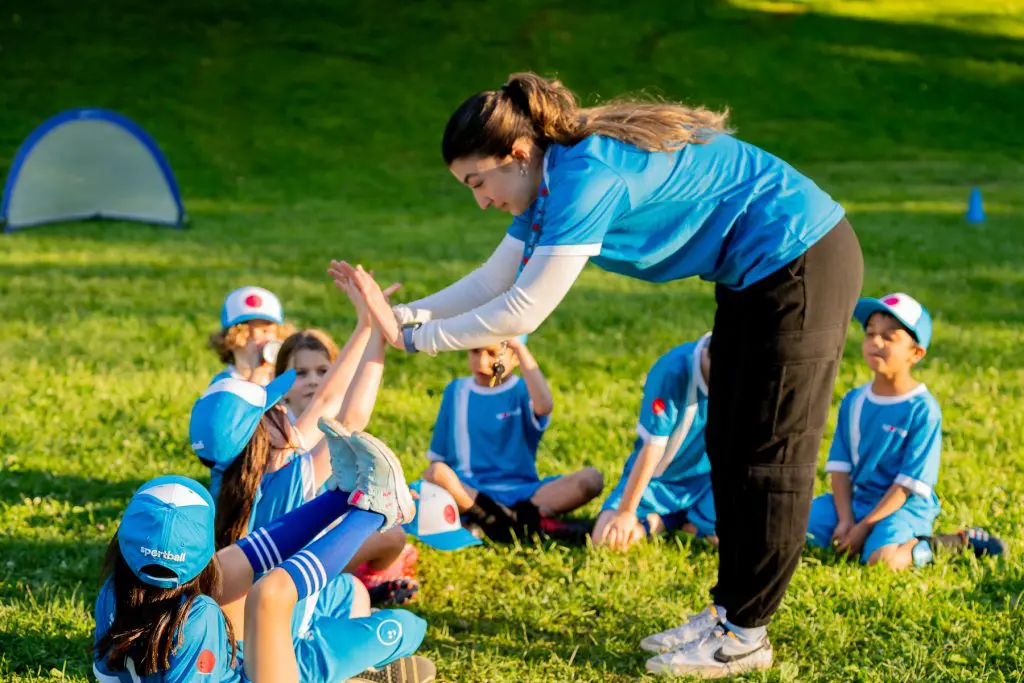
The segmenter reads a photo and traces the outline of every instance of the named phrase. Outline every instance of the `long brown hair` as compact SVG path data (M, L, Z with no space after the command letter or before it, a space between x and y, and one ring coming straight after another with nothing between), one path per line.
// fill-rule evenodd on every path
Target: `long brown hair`
M505 157L511 154L514 142L524 137L533 140L543 149L552 143L573 146L592 134L612 137L648 151L674 151L688 144L701 144L709 141L714 134L729 131L726 126L727 112L717 112L701 107L689 107L677 103L622 99L591 107L580 107L574 94L558 80L549 80L530 72L512 73L500 89L480 92L464 102L449 119L442 142L443 158L448 166L456 159L473 156Z
M270 428L274 427L286 435L290 434L290 426L284 411L275 408L267 411L262 417L253 435L243 450L223 473L218 493L215 521L215 543L218 550L233 544L249 532L249 520L263 476L267 473L275 449L270 436Z
M184 626L193 604L200 595L210 595L218 590L222 580L220 566L214 557L200 574L190 581L174 588L159 588L142 582L131 570L122 556L116 532L108 547L104 563L103 578L111 577L115 606L113 623L96 645L97 654L111 671L125 670L126 658L130 657L138 675L144 676L158 673L169 669L171 653L183 646ZM236 642L230 620L225 619L231 661L230 666L234 668ZM160 567L153 567L154 573L159 572Z
M292 359L297 352L304 350L319 351L327 356L329 363L333 364L339 355L339 350L336 344L327 332L312 327L295 332L286 339L279 350L275 366L275 376L279 376L287 370Z

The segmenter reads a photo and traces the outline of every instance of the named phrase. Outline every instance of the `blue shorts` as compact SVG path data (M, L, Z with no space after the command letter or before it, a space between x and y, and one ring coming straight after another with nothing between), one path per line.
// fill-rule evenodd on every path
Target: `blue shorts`
M653 479L643 493L636 514L641 520L651 513L663 515L681 511L686 511L688 521L696 526L700 536L715 536L716 516L712 491L710 474L687 478L683 484ZM620 479L603 504L602 510L617 510L620 504L629 478L630 470L625 470Z
M300 601L293 612L292 627L293 636L298 637L308 630L316 619L323 618L349 618L352 611L354 596L354 577L349 574L340 574L334 578L320 591L315 595Z
M427 628L426 621L405 610L381 610L369 616L357 619L325 617L314 620L309 630L294 640L300 680L312 683L333 683L346 680L371 667L381 667L399 658L412 655L419 648Z
M866 563L874 552L883 547L890 545L899 545L919 537L930 536L939 510L935 505L918 503L917 496L913 496L898 510L876 524L865 540L860 559L862 563ZM826 493L814 498L811 506L807 534L807 540L810 545L826 548L832 545L832 535L839 522L832 493ZM877 503L854 501L853 508L855 521L862 519L870 513Z
M530 499L539 489L546 484L561 478L561 475L553 475L536 481L509 485L498 484L480 485L474 482L463 480L463 483L486 495L501 504L510 507L522 501Z

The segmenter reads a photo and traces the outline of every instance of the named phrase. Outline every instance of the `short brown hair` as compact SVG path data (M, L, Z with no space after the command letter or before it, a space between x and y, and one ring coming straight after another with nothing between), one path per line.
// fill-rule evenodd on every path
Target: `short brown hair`
M231 363L235 351L245 347L248 342L250 330L248 322L241 322L210 335L208 345L218 356L222 362ZM269 323L276 327L277 339L283 339L295 333L295 326L286 320L283 324L275 323Z

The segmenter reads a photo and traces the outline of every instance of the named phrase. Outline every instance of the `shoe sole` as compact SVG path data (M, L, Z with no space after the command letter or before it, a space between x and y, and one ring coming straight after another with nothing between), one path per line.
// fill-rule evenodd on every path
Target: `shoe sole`
M376 671L362 673L350 679L347 683L432 683L436 678L436 667L430 659L416 655L397 660Z
M773 655L766 661L759 661L747 663L743 661L719 665L699 666L676 671L658 668L654 669L648 667L647 671L652 673L677 677L697 677L703 679L717 679L726 678L754 671L764 671L769 670L773 667L774 661Z
M371 434L361 431L350 434L348 440L358 440L365 446L372 446L377 455L387 464L396 482L397 503L400 515L394 526L403 524L412 519L415 509L415 504L412 498L404 476L404 471L400 462L389 447Z

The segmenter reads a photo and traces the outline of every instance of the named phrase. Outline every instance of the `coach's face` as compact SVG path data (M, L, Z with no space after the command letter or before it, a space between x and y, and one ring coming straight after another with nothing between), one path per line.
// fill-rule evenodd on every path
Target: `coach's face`
M530 141L516 142L511 154L506 157L467 157L454 160L449 169L458 181L470 188L478 206L485 210L492 207L516 216L526 212L537 197L542 176L543 153Z

